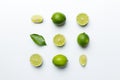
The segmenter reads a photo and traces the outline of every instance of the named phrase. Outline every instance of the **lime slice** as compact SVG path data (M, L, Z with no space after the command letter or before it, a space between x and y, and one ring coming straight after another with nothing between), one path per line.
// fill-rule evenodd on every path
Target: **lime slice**
M89 21L89 19L88 15L84 13L81 13L77 15L76 20L79 25L83 26L83 27L87 25Z
M43 61L41 56L38 54L33 54L30 58L30 62L33 66L37 67L41 66Z
M65 42L65 38L62 34L58 34L54 36L53 41L56 46L64 46Z
M31 34L30 36L31 38L34 42L35 43L40 46L45 46L46 44L45 40L43 36L38 34Z
M86 55L81 55L79 59L79 61L81 65L81 66L85 67L87 63L87 59Z
M43 21L43 20L42 16L38 15L33 15L31 19L33 23L42 23Z
M59 55L54 56L52 61L55 66L60 67L65 67L65 66L67 63L68 62L67 57L61 54L57 54Z

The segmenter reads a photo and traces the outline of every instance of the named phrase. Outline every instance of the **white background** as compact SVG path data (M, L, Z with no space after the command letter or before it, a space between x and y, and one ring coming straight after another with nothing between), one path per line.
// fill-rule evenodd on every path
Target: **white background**
M118 0L0 0L0 80L120 80L120 12L119 5L120 1ZM66 15L67 19L66 23L63 27L59 28L54 25L50 19L52 14L57 11L63 12ZM52 57L60 53L61 53L67 56L69 60L67 67L63 69L56 68L52 63ZM76 39L77 35L82 32L86 32L89 35L90 39L90 43L88 47L85 49L83 49L77 45ZM76 14L83 12L84 12L88 14L90 19L88 26L83 28L76 24ZM43 35L48 45L44 47L40 47L34 44L29 35L33 33L37 33ZM42 56L44 61L43 65L39 68L35 68L30 64L29 59L29 57L34 53L38 53ZM62 48L58 48L54 45L52 40L53 36L58 33L60 33L65 35L67 41L66 45ZM31 22L31 16L35 14L39 14L44 17L44 22L41 24L35 24ZM84 68L80 66L79 61L79 57L81 54L85 54L88 58L88 62L86 67Z

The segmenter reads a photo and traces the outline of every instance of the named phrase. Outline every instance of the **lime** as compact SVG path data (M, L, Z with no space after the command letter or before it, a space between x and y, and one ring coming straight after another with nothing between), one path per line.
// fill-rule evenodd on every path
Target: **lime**
M57 46L64 46L66 40L65 39L64 35L60 34L56 34L53 39L54 44Z
M63 25L64 24L66 20L66 16L62 13L61 12L57 12L53 14L51 18L54 24L59 25Z
M33 66L37 67L41 66L43 61L41 56L38 54L33 54L30 58L30 62Z
M81 66L85 67L87 63L87 59L86 55L81 55L79 59L79 61L81 65Z
M64 67L67 63L68 62L67 57L61 54L57 54L59 55L54 56L52 61L55 66L60 67Z
M45 40L43 36L38 34L31 34L30 36L31 38L34 42L35 43L40 46L45 46L46 44Z
M33 15L31 19L33 21L31 22L38 23L42 23L43 21L43 20L42 16L38 15Z
M87 25L89 21L89 19L88 15L84 13L81 13L77 15L76 20L79 25L83 26L83 27Z
M80 33L77 38L77 40L78 44L82 47L86 47L88 45L89 41L89 36L85 33Z

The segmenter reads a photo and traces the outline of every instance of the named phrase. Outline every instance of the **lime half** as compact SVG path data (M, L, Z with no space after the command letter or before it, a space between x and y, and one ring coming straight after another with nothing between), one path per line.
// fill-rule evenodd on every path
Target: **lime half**
M76 19L77 23L81 26L86 26L88 24L89 20L89 19L88 15L84 13L81 13L77 15Z
M86 55L81 55L79 59L79 61L81 65L81 66L85 67L87 63L87 59Z
M38 54L33 54L30 58L30 62L33 66L37 67L41 66L43 61L41 56Z
M33 15L31 19L33 23L42 23L43 21L43 20L42 16L38 15Z
M64 35L60 34L58 34L54 36L53 41L56 46L64 46L65 42L65 38Z

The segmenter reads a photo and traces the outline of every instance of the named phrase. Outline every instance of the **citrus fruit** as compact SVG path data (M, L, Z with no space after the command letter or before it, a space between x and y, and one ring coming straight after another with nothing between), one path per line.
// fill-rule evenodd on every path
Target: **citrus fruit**
M86 55L82 55L79 57L79 61L81 65L81 66L85 67L87 63L87 59Z
M78 44L82 47L86 47L88 45L89 41L89 36L84 32L82 33L80 33L77 38L77 40Z
M64 46L65 42L65 38L64 35L60 34L56 34L53 39L54 44L57 46Z
M85 26L88 24L89 20L89 19L88 15L84 13L81 13L77 15L76 20L79 25L84 27Z
M33 15L31 19L33 23L42 23L43 21L43 20L42 16L38 15Z
M40 46L45 46L46 44L45 40L43 36L38 34L31 34L30 36L31 38L34 42L35 43Z
M64 24L66 20L66 16L62 13L61 12L57 12L53 14L51 18L54 24L59 25L63 25Z
M59 55L54 56L52 61L55 66L60 67L64 67L67 63L68 62L67 57L61 54L57 54Z
M43 62L42 57L38 54L33 54L30 58L30 62L33 66L37 67L41 66Z

